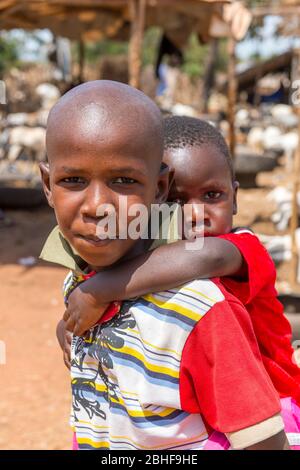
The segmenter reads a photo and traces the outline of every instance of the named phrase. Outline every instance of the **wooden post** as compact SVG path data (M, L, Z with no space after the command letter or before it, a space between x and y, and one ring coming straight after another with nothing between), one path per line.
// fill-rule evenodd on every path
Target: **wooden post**
M290 227L290 231L292 243L291 252L292 258L291 263L290 282L292 286L297 284L298 258L299 259L296 237L296 230L298 227L298 205L297 196L299 189L299 183L300 161L300 146L298 143L298 148L295 155L294 165L293 180L292 203L292 211ZM298 129L298 135L300 135L300 123ZM300 113L298 110L298 116L300 121Z
M139 88L140 86L141 65L142 61L141 59L143 38L145 21L145 13L147 0L130 0L131 31L129 45L129 61L128 65L129 69L129 84L134 87Z
M228 39L228 53L229 57L228 68L228 111L229 133L229 146L231 154L233 160L235 157L235 145L236 141L235 136L235 115L237 95L237 87L236 72L235 68L236 64L235 48L236 42L234 38L231 33Z
M216 38L211 38L208 48L207 54L205 60L204 69L203 84L201 102L201 109L204 113L208 113L208 102L211 90L213 88L215 81L215 75L216 63L218 58L219 40Z
M297 115L299 120L298 125L298 135L299 139L298 146L294 159L293 180L292 201L292 205L291 209L292 211L290 227L291 243L291 257L290 283L293 287L297 284L298 262L299 258L296 237L296 230L298 227L298 206L297 195L299 190L300 170L300 104L294 106L294 110ZM299 75L300 71L300 48L295 51L295 57L293 71L292 76L292 80L296 79Z
M84 71L85 53L85 48L84 41L81 39L80 38L78 46L79 50L79 71L78 78L79 84L84 82Z

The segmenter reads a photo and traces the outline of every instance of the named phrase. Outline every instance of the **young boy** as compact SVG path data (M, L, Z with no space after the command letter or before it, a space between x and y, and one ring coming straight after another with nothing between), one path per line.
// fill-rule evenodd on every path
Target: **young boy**
M275 267L267 252L250 230L242 229L232 231L232 215L236 213L236 195L238 184L235 180L232 164L227 145L221 134L211 125L198 119L183 117L170 117L164 121L164 160L176 174L168 196L168 201L193 204L196 210L198 204L204 205L205 240L203 249L198 251L187 251L182 242L159 247L150 254L143 254L136 258L117 267L98 274L74 291L69 298L68 308L64 317L67 322L67 329L80 334L95 324L103 310L101 303L129 298L173 287L195 278L200 278L221 276L221 283L245 305L250 315L265 366L280 397L292 397L300 404L300 368L292 361L291 330L289 323L285 317L274 286L276 275Z
M110 305L100 324L88 331L84 338L74 336L72 344L71 365L73 405L73 422L79 447L85 449L202 449L212 428L226 434L233 448L266 449L282 449L288 447L284 431L277 394L263 366L248 314L241 303L218 282L205 279L186 283L178 288L141 297L123 303L121 307ZM143 204L149 211L153 202L161 203L167 196L167 174L160 171L163 148L163 129L159 110L144 94L125 85L113 82L99 81L82 85L63 96L50 113L47 130L47 151L49 166L41 165L44 188L50 205L54 208L62 239L86 264L88 273L104 270L122 260L127 261L149 249L150 240L119 238L102 241L95 235L100 218L98 209L101 204L111 204L115 207L118 223L120 195L126 196L128 206L127 223L131 221L130 208L137 203ZM71 288L87 276L72 276Z

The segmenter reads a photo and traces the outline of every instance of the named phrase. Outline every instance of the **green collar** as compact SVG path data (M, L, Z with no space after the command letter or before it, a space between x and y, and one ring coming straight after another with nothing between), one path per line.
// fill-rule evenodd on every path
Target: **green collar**
M40 255L40 258L46 261L59 264L81 274L84 274L87 267L87 263L78 255L61 233L57 225L51 232L47 239L45 244Z
M87 264L75 251L61 233L57 225L51 232L47 239L40 255L40 259L54 263L59 264L79 274L87 274ZM159 233L151 245L150 250L152 250L162 245L171 243L179 240L178 223L178 215L179 205L176 210L172 213L169 225L168 226L168 234L167 238L162 238L161 233ZM160 227L160 231L161 231L162 224Z

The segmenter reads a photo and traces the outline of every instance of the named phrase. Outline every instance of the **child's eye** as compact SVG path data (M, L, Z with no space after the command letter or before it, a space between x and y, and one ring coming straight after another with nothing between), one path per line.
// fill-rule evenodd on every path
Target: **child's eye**
M174 200L173 198L171 202L170 200L170 202L178 204L181 206L183 206L185 203L183 199L178 198L174 198Z
M207 200L213 200L211 199L215 200L220 198L222 194L221 192L215 191L210 191L206 193L205 192L204 199Z
M118 177L113 179L113 184L133 184L137 182L136 180L131 178L125 177Z

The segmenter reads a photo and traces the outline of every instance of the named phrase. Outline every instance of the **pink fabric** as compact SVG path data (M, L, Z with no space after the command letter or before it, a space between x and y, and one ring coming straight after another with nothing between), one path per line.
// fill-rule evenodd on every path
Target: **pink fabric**
M300 409L294 399L288 398L282 398L281 401L282 409L281 413L284 421L285 429L285 433L297 434L300 440ZM289 444L292 450L300 450L300 445L293 445Z
M300 436L300 409L294 399L290 398L284 398L280 400L282 409L281 414L284 422L285 430L286 434L292 434ZM210 436L203 450L228 450L230 446L229 442L224 434L214 431ZM290 445L291 450L300 450L300 445Z
M204 445L204 450L228 450L230 446L230 444L225 435L216 431L214 431L209 437L209 438L205 446Z
M73 435L72 450L79 450L79 448L76 437L76 433L74 431Z

